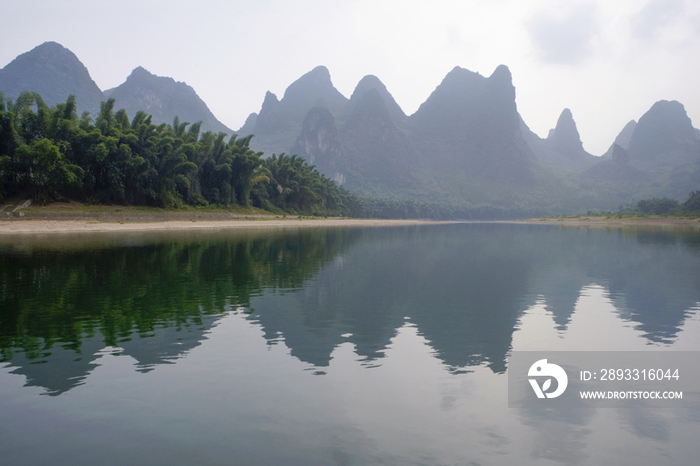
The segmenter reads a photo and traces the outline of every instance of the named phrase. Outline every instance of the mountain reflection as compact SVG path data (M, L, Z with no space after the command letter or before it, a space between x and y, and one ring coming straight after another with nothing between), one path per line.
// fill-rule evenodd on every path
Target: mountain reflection
M200 344L217 319L229 309L250 308L250 298L264 289L297 289L327 262L337 255L341 244L352 244L353 231L343 231L335 230L321 231L299 230L290 233L236 236L212 233L199 235L195 242L187 238L141 236L136 241L129 236L106 245L99 241L85 248L80 247L80 239L49 247L22 241L19 248L10 243L3 244L0 256L0 341L1 361L18 367L13 371L27 376L27 385L47 387L49 394L59 394L81 383L85 376L95 365L96 353L106 346L117 347L136 360L139 370L146 372L158 364L171 362Z
M455 374L471 366L485 364L495 372L504 372L515 328L524 312L542 299L560 332L567 330L583 287L595 284L605 287L621 319L632 322L651 343L672 343L689 312L700 300L700 243L696 231L613 230L570 230L541 225L499 224L454 224L383 228L303 229L245 233L203 232L168 236L138 235L80 238L45 246L25 240L0 244L0 360L27 378L27 385L45 387L48 394L60 394L82 383L105 347L116 347L137 361L137 370L147 372L159 364L172 363L202 343L218 320L228 312L247 312L271 345L283 339L293 356L321 370L330 364L331 354L340 345L349 341L366 366L378 364L395 333L409 320L432 347L435 355Z

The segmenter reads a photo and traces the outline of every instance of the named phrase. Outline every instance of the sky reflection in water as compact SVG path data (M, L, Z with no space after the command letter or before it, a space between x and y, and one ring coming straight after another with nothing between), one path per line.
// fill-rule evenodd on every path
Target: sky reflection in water
M230 236L218 233L171 238L129 237L114 239L85 248L2 245L2 355L0 374L0 412L6 420L0 428L0 454L12 464L62 464L167 462L171 464L420 464L650 464L692 464L699 452L700 410L523 410L507 408L507 357L511 350L699 350L700 263L695 233L632 230L614 231L566 230L544 226L469 224L372 229L313 230Z

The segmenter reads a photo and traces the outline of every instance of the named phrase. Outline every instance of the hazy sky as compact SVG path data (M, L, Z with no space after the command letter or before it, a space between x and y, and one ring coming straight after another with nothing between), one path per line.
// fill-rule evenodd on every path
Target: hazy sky
M660 99L681 101L696 127L700 126L700 2L693 0L456 0L413 1L409 0L167 0L103 0L0 0L2 23L0 30L0 67L45 41L56 41L74 52L88 69L98 86L104 90L121 84L135 67L142 66L158 76L168 76L191 85L222 122L236 131L251 112L258 112L268 89L281 99L287 86L319 64L329 68L334 86L348 98L359 80L369 73L379 77L406 113L412 115L453 67L458 66L489 76L500 63L508 66L513 76L518 109L530 128L544 138L564 108L571 108L586 150L597 155L604 153L627 121L638 118Z

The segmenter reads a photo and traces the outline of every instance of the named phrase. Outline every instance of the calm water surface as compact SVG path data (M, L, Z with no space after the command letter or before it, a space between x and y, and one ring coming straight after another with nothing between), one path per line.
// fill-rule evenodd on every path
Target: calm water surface
M0 457L6 465L232 465L605 465L693 465L700 456L700 409L629 409L529 410L508 408L507 375L509 353L522 350L700 350L700 235L695 231L647 229L577 230L542 225L454 224L380 228L290 229L261 232L187 232L176 234L122 234L0 239Z

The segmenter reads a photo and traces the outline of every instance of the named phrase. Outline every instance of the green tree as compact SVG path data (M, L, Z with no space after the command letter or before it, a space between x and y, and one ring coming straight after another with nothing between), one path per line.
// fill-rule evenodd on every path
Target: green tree
M283 154L267 160L249 147L252 135L242 138L235 135L226 142L226 133L200 132L202 122L190 124L176 117L171 124L153 125L152 117L140 110L130 122L124 109L115 111L115 99L104 101L93 122L88 112L77 117L75 96L70 96L64 104L48 107L37 93L23 92L14 103L0 95L0 195L31 191L39 204L53 197L65 196L89 202L154 205L172 207L188 204L254 205L268 209L322 215L342 215L363 210L360 200L320 173L300 157Z
M688 212L700 212L700 191L692 191L689 195L688 199L683 203L682 207L683 211Z
M49 139L43 138L32 141L29 145L23 144L16 150L18 161L18 175L22 180L24 185L30 189L34 202L40 205L47 203L63 189L79 185L84 175L83 169L79 166L68 163L58 147Z
M637 205L638 210L646 214L662 215L665 214L672 214L679 209L680 205L675 199L665 198L660 199L652 198L653 199L639 201Z

